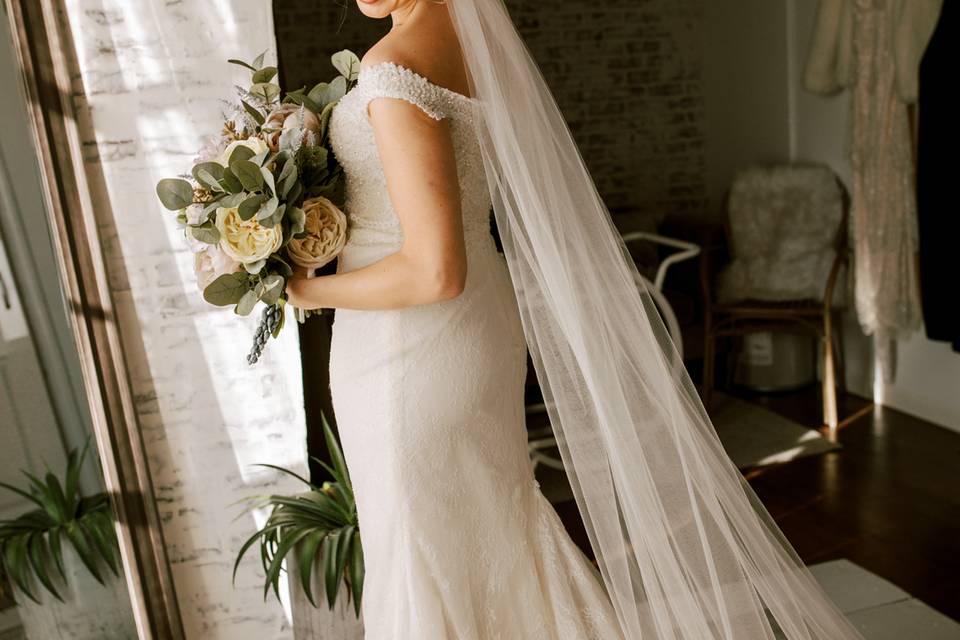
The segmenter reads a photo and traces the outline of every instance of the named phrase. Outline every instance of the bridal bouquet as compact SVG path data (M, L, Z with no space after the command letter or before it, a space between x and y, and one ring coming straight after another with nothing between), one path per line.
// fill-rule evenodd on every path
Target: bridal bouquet
M320 82L307 92L306 87L282 95L279 85L273 81L278 69L263 65L264 53L250 63L239 60L228 61L251 70L250 87L236 87L237 98L229 104L221 133L211 138L199 153L189 174L161 180L155 189L164 208L177 212L177 219L194 254L194 267L204 299L215 306L233 306L236 314L247 316L261 302L265 304L247 361L256 363L269 336L277 337L284 324L285 286L295 266L311 272L334 259L345 243L346 218L336 203L342 198L341 169L328 145L327 128L332 109L356 80L360 61L354 53L344 49L330 58L339 75L330 82ZM307 313L294 309L301 322Z

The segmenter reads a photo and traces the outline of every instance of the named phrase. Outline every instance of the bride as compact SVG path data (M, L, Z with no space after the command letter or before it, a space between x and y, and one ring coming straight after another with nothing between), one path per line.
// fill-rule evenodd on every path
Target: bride
M336 308L330 360L331 390L342 446L354 485L367 569L361 610L368 640L773 639L775 630L791 640L861 638L824 595L724 452L646 291L637 291L630 262L553 100L499 0L357 0L362 13L373 18L391 17L393 28L363 58L357 84L335 107L330 122L330 143L345 172L348 238L334 275L291 278L288 301L300 308ZM600 577L570 538L534 478L527 453L523 386L530 349L566 469L600 567ZM497 252L488 220L493 207L505 254Z

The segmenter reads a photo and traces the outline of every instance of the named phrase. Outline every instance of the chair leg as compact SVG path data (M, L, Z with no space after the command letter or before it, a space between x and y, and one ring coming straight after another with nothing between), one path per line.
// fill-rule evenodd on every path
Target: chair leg
M822 343L823 355L822 389L823 417L824 424L832 429L837 427L838 421L837 410L836 377L833 344L832 319L828 312L824 317L824 331L821 339Z
M835 354L837 378L837 386L840 394L845 395L847 390L846 381L846 360L844 347L843 334L842 318L839 314L835 316L837 322L834 324L835 350Z
M701 398L705 408L709 411L714 383L716 346L715 339L709 328L705 332L704 355L704 366L702 380Z

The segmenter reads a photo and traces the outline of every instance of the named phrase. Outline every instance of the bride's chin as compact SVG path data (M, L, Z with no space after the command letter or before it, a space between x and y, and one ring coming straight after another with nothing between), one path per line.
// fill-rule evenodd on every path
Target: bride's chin
M402 2L399 0L356 0L359 10L367 17L378 19L388 17Z

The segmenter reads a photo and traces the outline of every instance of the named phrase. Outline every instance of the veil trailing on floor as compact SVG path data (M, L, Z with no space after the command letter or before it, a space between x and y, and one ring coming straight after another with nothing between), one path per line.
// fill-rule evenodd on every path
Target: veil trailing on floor
M648 292L636 289L635 267L586 168L551 93L511 21L501 0L447 0L464 56L473 95L479 99L482 116L476 121L497 222L521 311L526 336L568 476L626 640L773 639L775 626L789 639L840 640L862 638L829 601L725 453Z

